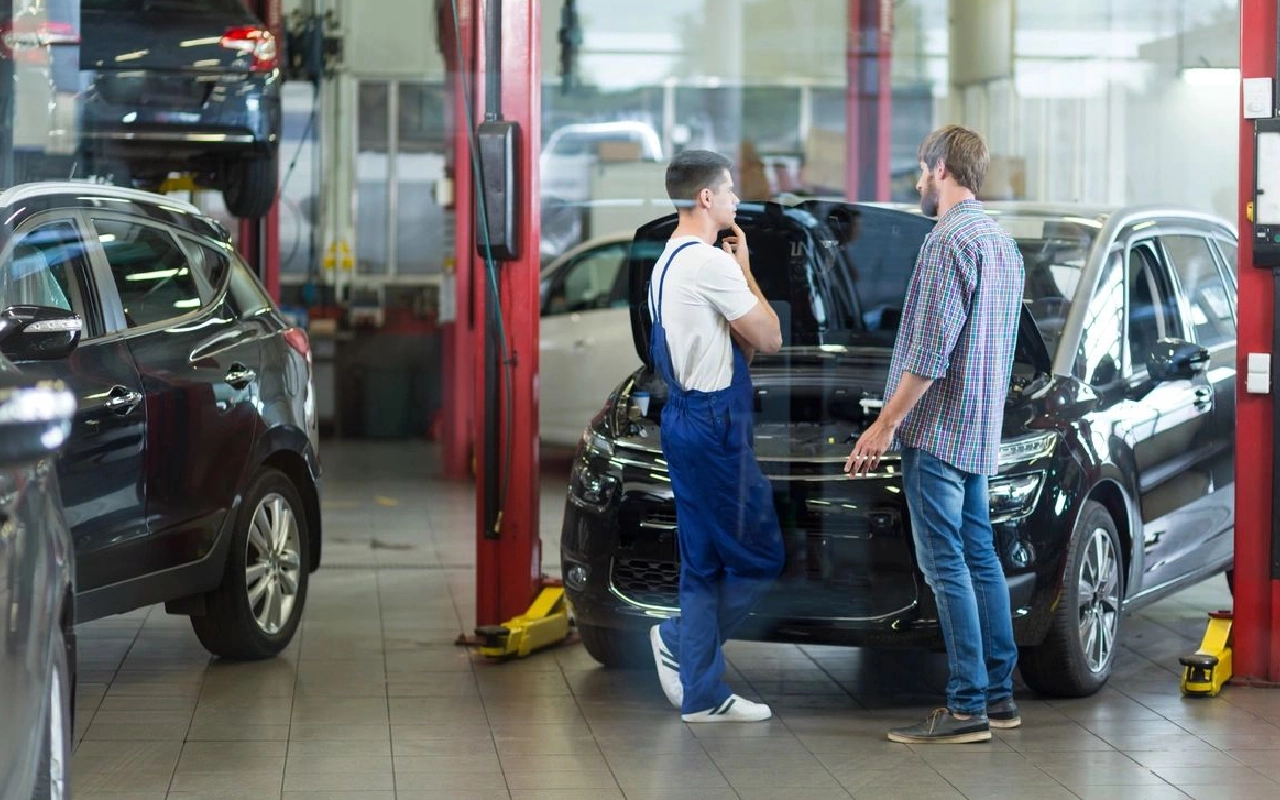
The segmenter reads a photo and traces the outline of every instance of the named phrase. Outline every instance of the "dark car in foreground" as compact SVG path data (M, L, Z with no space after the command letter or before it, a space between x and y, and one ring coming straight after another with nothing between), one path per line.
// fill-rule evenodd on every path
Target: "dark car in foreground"
M200 641L216 656L263 659L288 645L301 619L310 575L321 557L320 476L309 338L285 318L229 243L228 233L188 204L135 190L87 184L28 184L0 193L0 315L37 319L50 326L76 318L84 323L81 339L45 339L36 347L5 338L0 347L31 380L60 380L74 393L78 408L57 468L66 516L74 540L78 623L160 602L172 613L187 614Z
M82 39L80 61L85 86L82 98L82 132L88 157L98 167L143 188L156 188L172 171L193 172L199 183L222 191L228 212L240 218L263 217L274 201L277 185L277 153L281 127L279 43L240 0L81 0Z
M991 480L990 503L997 550L1007 576L1024 681L1044 693L1079 697L1097 691L1109 678L1123 613L1230 567L1232 561L1236 234L1227 223L1195 212L1166 209L1110 209L990 204L987 210L1016 238L1026 265L1025 299L1006 407L999 475ZM793 643L942 647L934 599L916 564L897 457L892 453L866 478L850 479L841 470L855 439L878 413L905 292L917 253L934 221L897 208L810 200L794 205L742 205L737 218L748 235L754 273L781 318L785 345L777 356L757 355L754 365L757 455L772 483L788 556L784 573L744 627L744 638ZM661 448L660 416L666 389L648 365L647 281L653 266L653 243L668 239L676 220L668 216L638 229L628 266L633 339L644 365L621 383L586 429L572 469L561 543L564 582L585 647L602 664L621 665L649 658L643 631L678 608L677 520ZM646 415L631 400L638 390L652 397Z
M71 541L61 508L53 459L69 432L76 398L59 383L30 380L0 356L0 609L4 610L3 631L0 635L0 704L4 721L0 728L0 798L66 798L71 752L72 673L75 656L73 624L73 574ZM79 335L72 320L53 322L0 313L0 344L11 350L40 346L42 341L72 339Z

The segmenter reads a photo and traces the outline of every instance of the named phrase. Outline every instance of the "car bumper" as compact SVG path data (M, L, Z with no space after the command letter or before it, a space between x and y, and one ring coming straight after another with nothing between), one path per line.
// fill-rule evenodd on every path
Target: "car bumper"
M833 480L820 469L784 470L765 464L772 481L786 549L786 565L781 576L736 636L763 641L862 646L942 646L934 597L917 566L898 474L855 480ZM562 571L567 597L579 622L595 626L639 630L678 612L679 566L670 486L657 463L626 463L633 457L621 450L607 463L579 451L566 501L561 541ZM996 548L1007 575L1016 636L1022 646L1042 641L1060 582L1070 528L1048 518L1055 506L1042 489L1030 511L1015 517L997 517L993 523Z

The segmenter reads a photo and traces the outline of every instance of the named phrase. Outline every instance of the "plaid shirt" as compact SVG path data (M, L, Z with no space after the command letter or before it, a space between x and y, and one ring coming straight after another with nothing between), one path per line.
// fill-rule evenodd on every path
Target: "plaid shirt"
M924 240L910 283L895 346L885 398L891 398L906 371L934 382L897 430L896 445L924 450L965 473L993 475L997 472L1005 400L1008 393L1024 285L1024 270L1021 255L1013 239L983 212L980 202L968 199L951 208Z

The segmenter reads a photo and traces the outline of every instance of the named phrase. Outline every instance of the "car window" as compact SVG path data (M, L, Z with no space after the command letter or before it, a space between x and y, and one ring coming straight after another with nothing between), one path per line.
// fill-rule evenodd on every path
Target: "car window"
M95 217L93 224L110 267L129 328L142 327L188 314L202 305L202 300L186 254L174 237L163 229L131 221Z
M238 258L234 258L228 295L228 301L238 317L245 319L253 317L274 309L273 302L251 270Z
M0 272L0 309L18 305L34 305L60 308L86 316L78 289L87 272L87 262L83 242L74 223L68 220L57 220L38 225L17 235Z
M203 301L208 304L221 291L230 271L230 260L226 253L198 241L186 240L187 247L193 272L200 287Z
M1233 284L1238 284L1238 249L1236 243L1222 238L1215 238L1215 243L1221 256L1229 277ZM1235 298L1233 294L1233 307L1235 304Z
M1128 263L1129 311L1128 321L1129 357L1132 371L1140 372L1146 369L1146 362L1156 343L1163 338L1181 338L1181 327L1163 269L1152 242L1136 243L1130 251Z
M625 246L619 243L599 247L581 255L569 264L560 275L553 279L546 301L543 313L548 316L607 308L613 303L615 285L626 254Z
M1081 379L1093 386L1099 387L1109 385L1119 378L1123 355L1123 328L1125 316L1125 301L1124 260L1121 251L1114 251L1107 259L1095 293L1088 305L1083 323L1077 363L1077 372Z
M1206 347L1212 347L1232 341L1235 337L1235 328L1229 292L1207 238L1195 235L1169 235L1161 238L1188 301L1190 316L1189 325L1194 331L1198 343Z

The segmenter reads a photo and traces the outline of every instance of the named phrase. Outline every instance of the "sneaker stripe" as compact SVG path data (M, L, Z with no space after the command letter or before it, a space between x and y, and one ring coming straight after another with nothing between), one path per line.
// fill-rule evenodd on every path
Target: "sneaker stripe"
M679 670L679 665L672 660L664 657L662 661L663 666L678 672Z
M730 697L719 707L711 712L714 715L726 715L736 702L736 697Z

